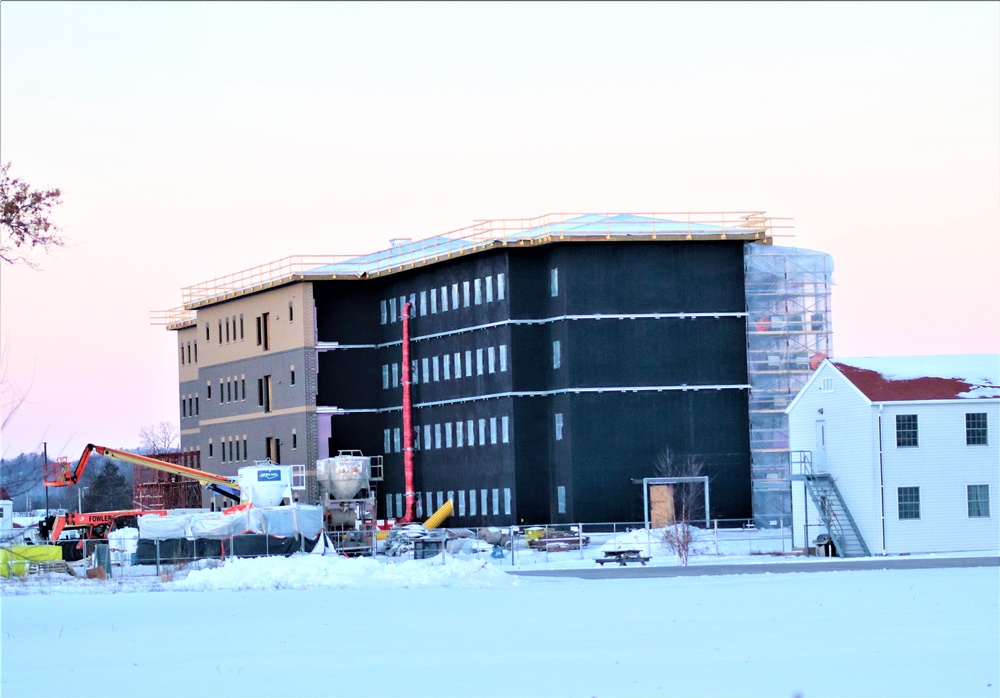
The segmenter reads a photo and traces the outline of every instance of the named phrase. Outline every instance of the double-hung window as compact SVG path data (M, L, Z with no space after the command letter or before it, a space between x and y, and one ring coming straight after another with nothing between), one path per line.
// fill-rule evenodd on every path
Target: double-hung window
M898 448L911 447L918 447L918 416L915 414L903 414L901 415L896 415L896 444Z

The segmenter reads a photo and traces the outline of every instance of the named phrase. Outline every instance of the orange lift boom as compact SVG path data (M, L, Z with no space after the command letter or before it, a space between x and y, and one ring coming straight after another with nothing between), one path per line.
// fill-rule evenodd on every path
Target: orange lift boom
M87 444L75 468L66 467L54 473L47 473L43 485L47 487L58 487L76 485L82 476L90 456L95 452L99 455L169 473L186 476L196 480L203 485L217 485L239 489L238 479L215 474L209 472L167 462L117 449L91 444Z

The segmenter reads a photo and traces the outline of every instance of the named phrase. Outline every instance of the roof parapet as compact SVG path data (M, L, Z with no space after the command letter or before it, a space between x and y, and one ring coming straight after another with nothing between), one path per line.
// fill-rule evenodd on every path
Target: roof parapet
M552 213L531 218L478 220L469 226L415 241L405 238L393 238L388 249L365 255L300 255L288 257L182 288L182 307L151 313L151 323L179 330L193 323L197 308L297 281L346 278L360 279L390 274L451 258L496 247L537 245L564 242L679 240L739 240L771 244L775 228L791 228L786 219L767 217L764 211L736 212L633 213Z

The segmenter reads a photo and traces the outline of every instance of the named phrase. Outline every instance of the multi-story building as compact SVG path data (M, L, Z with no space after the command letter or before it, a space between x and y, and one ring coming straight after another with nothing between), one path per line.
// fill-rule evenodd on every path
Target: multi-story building
M409 307L417 515L427 515L448 498L454 503L456 525L591 521L634 521L642 519L642 490L634 481L657 475L654 463L664 448L701 459L709 476L713 518L748 518L752 514L750 391L756 371L779 371L808 360L816 348L789 348L770 366L771 355L748 360L748 340L760 320L749 313L748 262L771 242L771 220L755 213L708 216L620 215L547 216L523 221L492 221L422 241L395 240L389 250L351 258L290 258L184 289L184 307L163 317L179 346L182 449L200 452L203 469L228 474L258 458L305 466L304 502L319 497L314 477L315 462L347 448L385 456L385 478L379 492L379 514L392 519L403 512L402 325L404 307ZM828 334L828 308L811 313L808 330ZM768 310L770 323L792 314L784 285L780 308ZM768 442L787 451L787 438Z

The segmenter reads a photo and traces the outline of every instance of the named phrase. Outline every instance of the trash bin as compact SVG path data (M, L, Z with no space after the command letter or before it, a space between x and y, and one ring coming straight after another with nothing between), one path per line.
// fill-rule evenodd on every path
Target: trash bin
M816 553L818 557L832 557L836 556L836 549L833 539L827 534L821 534L815 539Z
M106 575L110 578L112 575L110 556L110 548L108 544L98 544L95 549L95 566L103 567Z

